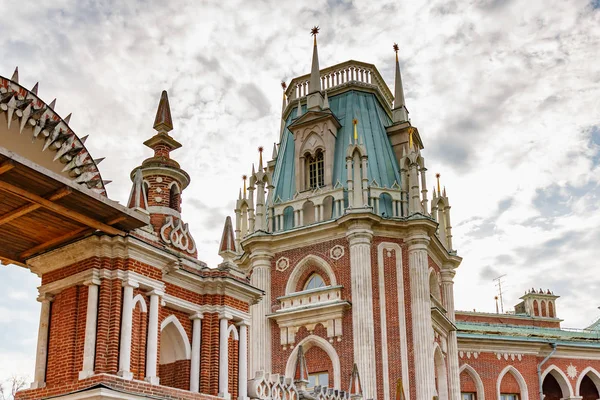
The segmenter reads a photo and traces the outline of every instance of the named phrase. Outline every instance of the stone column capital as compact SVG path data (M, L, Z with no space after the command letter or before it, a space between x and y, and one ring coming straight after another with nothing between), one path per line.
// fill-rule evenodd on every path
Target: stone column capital
M454 270L450 269L442 269L441 272L441 279L443 284L454 284L453 279L456 273Z
M240 327L244 326L247 327L251 326L251 325L250 321L245 320L241 320L237 322L236 325Z
M164 295L165 294L164 291L157 289L153 289L147 292L146 293L147 296L157 296L162 298Z
M48 293L40 293L37 298L37 301L43 303L48 303L54 300L54 295L52 295Z
M139 288L139 283L134 281L131 279L124 279L122 282L122 286L125 287Z
M408 246L408 251L422 250L426 250L430 242L430 237L424 232L418 232L408 237L405 242Z
M229 320L233 319L233 315L229 313L225 312L221 312L220 314L219 312L219 319L222 320L224 319Z
M189 316L189 319L192 320L200 320L204 318L202 312L197 312Z
M101 284L101 280L97 278L91 278L83 282L83 285L88 286L94 285L98 286Z

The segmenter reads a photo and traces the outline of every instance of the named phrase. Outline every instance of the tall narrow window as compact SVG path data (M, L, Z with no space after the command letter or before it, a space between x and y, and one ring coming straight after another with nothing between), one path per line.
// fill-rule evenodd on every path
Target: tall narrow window
M318 150L313 158L311 155L307 157L309 177L309 188L313 189L324 186L324 161L323 152L320 150Z

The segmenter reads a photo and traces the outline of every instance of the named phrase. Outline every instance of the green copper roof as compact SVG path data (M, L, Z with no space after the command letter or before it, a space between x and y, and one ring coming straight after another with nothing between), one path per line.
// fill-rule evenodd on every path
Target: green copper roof
M339 183L346 188L346 154L347 148L353 136L353 128L352 119L359 119L358 129L359 139L367 149L368 161L368 173L369 183L375 180L379 186L391 187L396 182L400 184L399 168L392 148L386 133L386 126L391 125L391 121L374 94L353 90L329 98L330 108L342 126L337 133L334 158L333 175L333 185ZM297 116L297 106L289 114L282 138L273 179L275 185L274 200L279 199L283 202L291 200L296 192L295 184L294 139L292 134L287 128ZM381 209L391 216L392 211ZM303 115L306 111L306 107L302 106Z

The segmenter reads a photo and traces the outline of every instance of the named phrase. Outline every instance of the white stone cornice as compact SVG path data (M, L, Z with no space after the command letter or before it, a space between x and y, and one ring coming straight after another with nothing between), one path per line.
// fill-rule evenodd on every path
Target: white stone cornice
M165 306L176 310L191 314L191 318L202 316L207 313L225 314L231 316L231 319L238 321L242 320L245 321L249 321L250 317L248 313L236 309L226 305L199 305L176 297L168 294L163 295L163 301Z

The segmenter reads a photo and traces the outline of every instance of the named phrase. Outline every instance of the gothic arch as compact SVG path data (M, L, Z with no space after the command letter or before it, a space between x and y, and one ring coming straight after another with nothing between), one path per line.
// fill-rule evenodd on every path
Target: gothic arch
M191 358L191 348L188 336L180 322L173 314L164 319L161 325L160 348L160 364L168 364L179 360Z
M600 394L600 373L592 367L587 367L581 372L578 378L575 386L576 388L576 396L580 396L580 389L581 383L583 379L586 375L590 378L595 385Z
M321 150L324 154L326 149L325 144L322 138L317 132L311 131L303 141L301 148L300 154L303 156L309 155L314 156L317 150ZM308 142L311 141L311 138L316 138L312 144Z
M555 378L561 388L562 394L562 398L568 398L573 397L573 391L568 378L563 371L559 369L555 364L548 366L541 376L543 382L546 376L550 374Z
M138 303L140 304L140 308L142 312L146 313L147 311L147 307L146 302L144 298L141 294L138 294L133 298L132 309L135 309Z
M429 270L429 284L430 294L437 300L441 303L442 302L441 295L440 285L438 277L437 272L435 269L431 268Z
M228 329L227 335L228 337L232 336L233 340L239 341L239 335L235 325L230 325Z
M516 380L519 386L520 391L520 395L519 400L528 400L528 392L527 385L523 377L519 371L512 365L509 365L503 369L500 373L497 380L496 386L496 390L497 398L500 399L501 387L501 383L504 376L508 373L512 374Z
M437 380L437 394L439 400L449 400L448 379L447 369L446 365L445 358L438 343L435 343L434 350L434 363L435 373Z
M477 394L476 392L476 396L477 400L485 400L485 393L483 383L481 378L474 368L467 364L463 364L459 369L459 377L462 372L466 372L472 378L475 383Z
M336 275L330 265L325 260L315 255L310 254L303 258L295 267L288 280L285 291L285 295L295 292L301 278L306 271L311 267L311 263L317 266L321 272L329 278L330 285L333 286L337 285Z
M297 344L287 360L285 372L286 377L289 378L294 379L294 372L297 356L299 346L302 345L305 353L315 345L325 351L331 360L333 367L333 387L337 388L341 387L341 368L340 359L336 351L330 343L325 339L315 335L309 335Z

